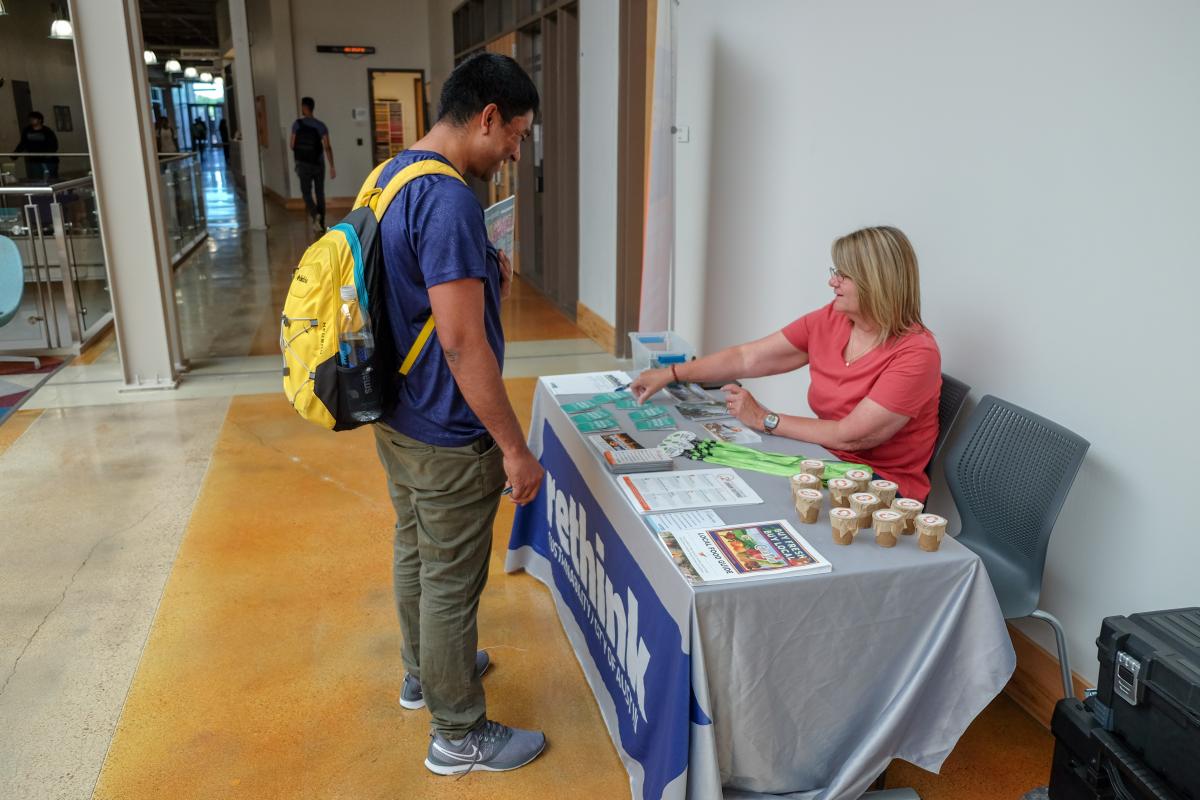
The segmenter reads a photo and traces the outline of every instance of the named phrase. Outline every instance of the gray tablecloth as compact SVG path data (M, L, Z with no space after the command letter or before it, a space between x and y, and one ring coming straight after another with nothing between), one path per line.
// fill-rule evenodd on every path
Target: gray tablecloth
M973 553L948 537L938 553L924 553L911 535L889 550L876 546L870 531L863 531L849 548L833 544L826 510L815 525L800 525L791 504L788 479L747 471L740 472L765 503L715 509L726 523L788 519L833 565L832 573L691 587L681 578L646 523L621 496L613 478L558 405L584 396L553 396L541 381L534 399L531 445L540 456L544 425L559 439L605 515L690 643L693 702L712 724L692 725L687 772L661 792L662 797L716 798L750 798L765 793L829 800L858 797L894 757L936 772L970 722L1002 689L1015 667L1015 655L983 565ZM526 545L510 549L506 570L526 569L552 589L564 625L630 775L635 797L642 797L641 768L622 748L614 701L598 675L579 628L552 582L548 561ZM760 449L828 458L822 447L766 436ZM650 447L667 434L636 432L623 411L615 412L627 431ZM705 464L676 458L676 469L712 468ZM701 432L700 426L681 421L681 427Z

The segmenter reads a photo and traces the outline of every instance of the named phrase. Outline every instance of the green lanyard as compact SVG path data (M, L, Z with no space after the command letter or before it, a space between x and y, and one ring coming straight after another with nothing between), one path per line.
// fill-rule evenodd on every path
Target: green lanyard
M801 462L807 458L803 455L791 456L719 441L695 441L692 449L685 454L689 459L785 477L789 477L801 471ZM855 469L871 470L868 465L826 459L823 479L827 480L844 476L847 471Z

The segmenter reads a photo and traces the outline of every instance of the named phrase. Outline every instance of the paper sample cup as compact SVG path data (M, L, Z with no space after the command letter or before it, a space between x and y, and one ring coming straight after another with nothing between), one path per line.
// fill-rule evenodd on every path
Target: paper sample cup
M868 484L872 478L872 472L866 470L856 469L852 469L844 472L844 477L855 482L856 486L856 491L863 492L867 491Z
M806 459L801 462L800 467L802 472L808 474L815 476L819 479L823 478L825 467L825 463L818 459Z
M896 545L904 523L904 515L900 512L893 509L878 509L873 512L872 516L875 532L876 541L879 546L890 548Z
M828 486L830 493L831 503L831 507L849 507L849 497L857 490L854 481L844 478L835 478L828 481Z
M921 550L928 552L934 552L938 550L947 528L947 520L940 516L932 514L920 514L915 517L915 525L919 538L918 542Z
M873 494L865 492L855 492L849 497L850 508L859 515L859 527L864 529L872 526L872 513L881 505L878 497Z
M881 479L877 479L869 482L866 490L874 494L878 497L885 508L890 507L895 499L898 489L898 485L894 482Z
M801 522L805 524L812 524L817 521L823 501L824 494L819 490L811 488L804 488L794 491L794 503Z
M798 490L805 489L815 489L819 491L822 487L821 479L811 474L802 472L791 477L790 480L793 496L794 498Z
M840 545L851 545L858 528L858 514L851 509L844 507L831 508L830 515L834 543Z
M923 511L924 506L921 502L907 498L897 498L891 503L892 508L901 512L904 516L904 521L903 534L914 534L915 526L915 517Z

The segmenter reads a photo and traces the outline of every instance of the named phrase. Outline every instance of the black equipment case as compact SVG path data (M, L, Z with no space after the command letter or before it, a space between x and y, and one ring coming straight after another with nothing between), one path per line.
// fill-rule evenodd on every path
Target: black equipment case
M1105 618L1097 643L1100 663L1095 712L1106 731L1100 732L1128 751L1133 763L1139 762L1162 778L1172 791L1189 800L1200 800L1200 607Z
M1051 723L1051 730L1056 740L1048 790L1049 800L1181 800L1180 796L1167 787L1159 776L1144 766L1120 739L1104 729L1092 710L1093 700L1081 701L1071 698L1058 701Z

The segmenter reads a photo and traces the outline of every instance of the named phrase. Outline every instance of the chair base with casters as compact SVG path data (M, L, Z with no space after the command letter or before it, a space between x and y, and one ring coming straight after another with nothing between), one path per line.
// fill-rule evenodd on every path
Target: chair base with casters
M40 370L42 366L41 360L36 357L30 356L5 355L0 354L0 362L32 363L34 365L34 369Z

